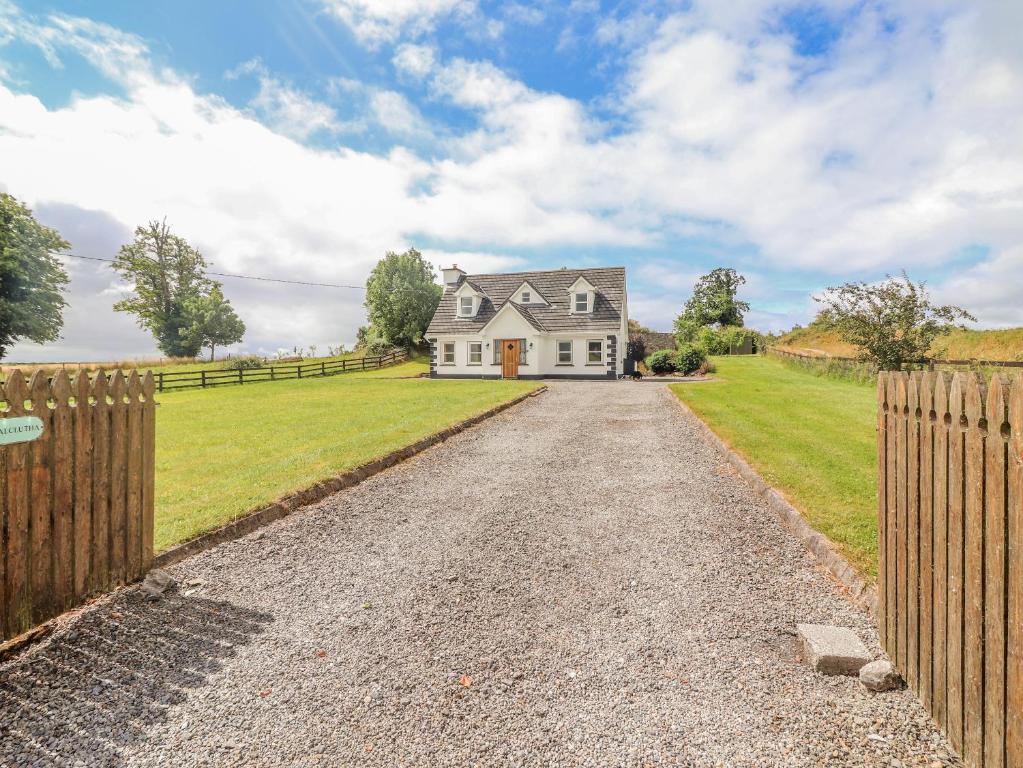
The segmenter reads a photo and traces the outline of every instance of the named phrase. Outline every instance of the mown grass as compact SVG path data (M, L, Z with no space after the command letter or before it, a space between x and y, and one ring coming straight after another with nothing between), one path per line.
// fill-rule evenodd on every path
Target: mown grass
M874 581L877 572L876 475L876 395L872 386L817 376L786 366L773 357L714 357L720 382L671 385L671 389L770 483L784 494L816 530L826 535L867 578Z
M540 386L536 381L439 381L424 379L393 380L369 377L369 372L316 379L265 383L237 387L171 392L158 396L157 425L155 547L159 551L221 525L258 506L390 452Z

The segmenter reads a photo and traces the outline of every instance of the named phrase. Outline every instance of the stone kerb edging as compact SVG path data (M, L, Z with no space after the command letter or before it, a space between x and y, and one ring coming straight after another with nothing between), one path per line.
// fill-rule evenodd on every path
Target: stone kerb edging
M690 407L672 393L668 392L668 396L677 403L679 407L695 421L706 440L718 450L736 469L745 482L762 498L795 538L809 550L847 590L853 602L876 617L877 603L876 587L868 585L854 566L842 555L828 538L814 529L780 492L768 484L746 461L703 422Z
M443 441L525 400L548 391L545 385L442 430L375 460L291 494L272 504L259 508L225 525L156 555L153 567L166 567L222 543L243 537L306 506L313 504L332 494L351 487L384 470L410 458Z

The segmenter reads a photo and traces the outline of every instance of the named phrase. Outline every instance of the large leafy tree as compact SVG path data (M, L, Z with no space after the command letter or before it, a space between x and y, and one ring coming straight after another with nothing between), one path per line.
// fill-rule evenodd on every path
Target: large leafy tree
M116 303L113 309L134 314L139 325L152 333L160 350L169 357L195 357L202 347L194 336L183 332L189 325L186 306L191 300L209 293L212 284L205 276L206 263L202 255L184 239L172 233L166 222L151 221L147 225L136 228L132 242L122 246L114 261L114 266L126 281L133 283L134 295Z
M743 314L749 310L749 303L737 299L738 289L746 282L745 278L732 268L716 268L709 273L700 277L694 287L692 295L676 322L676 326L682 323L695 328L709 325L728 326L744 326Z
M57 340L62 327L64 306L63 290L68 282L68 275L56 255L69 249L69 244L54 230L38 223L26 206L7 193L0 193L0 359L18 339L26 339L40 344Z
M420 343L439 302L443 289L434 280L432 264L424 260L420 252L412 248L402 254L389 252L377 264L367 280L365 305L367 309L372 330L394 346L412 347Z
M190 298L185 301L184 308L187 325L179 331L189 346L209 347L211 363L214 359L216 347L229 345L242 341L246 328L244 322L238 317L230 303L224 296L219 283L214 282L208 294Z
M882 370L900 370L905 363L925 357L935 338L957 328L965 328L961 321L977 319L958 306L932 304L925 283L913 283L904 272L901 277L890 277L879 283L849 282L840 286L827 288L821 296L813 298L824 306L815 323L839 333L842 339L856 347L861 359L874 363Z

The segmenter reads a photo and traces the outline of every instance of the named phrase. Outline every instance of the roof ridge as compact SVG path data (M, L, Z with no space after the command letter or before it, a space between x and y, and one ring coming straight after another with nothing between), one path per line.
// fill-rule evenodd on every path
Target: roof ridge
M600 267L594 267L562 268L550 270L537 270L517 272L479 273L465 274L466 278L517 276L524 275L559 274L565 273L594 271L625 270L626 266L604 266Z

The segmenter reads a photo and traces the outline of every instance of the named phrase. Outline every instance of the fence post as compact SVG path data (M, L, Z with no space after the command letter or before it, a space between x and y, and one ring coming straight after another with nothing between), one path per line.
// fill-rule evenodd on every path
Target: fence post
M275 370L274 366L270 366L270 377L271 381L275 380Z
M297 368L297 378L301 379L302 377L302 365L298 363Z
M244 373L242 368L238 368L238 383L243 385L244 381Z
M322 376L326 376L326 365L325 361L321 363L321 374Z
M164 387L164 373L159 371L158 376L158 389L162 394Z
M206 388L206 372L204 368L200 373L201 373L201 386L202 388Z

